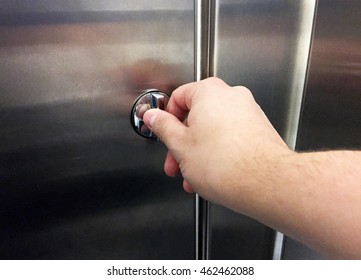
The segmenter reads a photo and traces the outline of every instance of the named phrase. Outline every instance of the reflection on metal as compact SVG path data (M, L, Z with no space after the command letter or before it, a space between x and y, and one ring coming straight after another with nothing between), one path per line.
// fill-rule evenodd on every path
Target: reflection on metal
M212 11L211 2L214 1L204 0L196 0L195 5L196 8L195 13L195 80L199 81L210 76L211 72L210 61L211 35L211 9ZM196 216L196 260L207 260L209 257L209 244L210 240L209 233L209 203L197 194L195 200Z
M192 0L110 1L52 0L36 1L5 0L0 3L0 167L0 259L194 259L194 199L182 191L180 179L171 180L162 173L166 149L162 144L140 139L129 123L129 113L136 98L146 89L156 88L164 92L171 92L180 85L194 80L194 4Z
M211 52L213 45L212 39L213 29L212 31L213 25L212 25L214 14L214 1L202 0L196 0L196 7L195 20L196 24L195 29L195 43L196 41L195 50L195 80L198 81L212 76L212 69L210 60L212 59Z
M293 147L296 137L309 51L315 5L315 1L259 1L215 0L214 43L212 54L213 73L233 85L244 85L251 89L256 99L282 137ZM273 258L277 259L281 258L283 234L276 233L256 222L244 217L240 217L218 206L212 205L210 227L212 239L211 248L211 256L216 259L223 258ZM235 240L227 246L222 240ZM252 236L253 243L249 241L248 236ZM271 240L276 241L275 245Z
M281 260L282 258L283 251L284 245L284 234L283 234L280 232L275 232L274 245L272 259L275 260Z
M297 142L297 150L301 151L310 150L345 149L361 149L361 97L360 93L361 85L361 20L360 15L361 1L357 0L319 0L317 10L315 27L310 59L307 82L305 88L303 107ZM293 240L286 238L284 255L284 259L319 259L324 257Z
M148 90L139 96L135 102L132 108L130 116L132 126L137 133L143 137L154 140L158 140L157 136L144 124L143 117L144 114L147 110L156 108L158 109L165 110L169 100L169 96L158 90L154 89L152 90Z
M150 141L141 141L128 123L133 102L145 89L154 88L170 93L181 84L215 75L234 85L243 84L251 89L257 101L290 147L294 148L300 113L316 1L206 0L98 1L69 0L41 1L3 0L0 9L0 183L0 258L5 259L214 259L242 259L281 258L284 238L258 222L207 202L197 195L195 209L192 197L183 193L180 179L170 180L162 174L165 148ZM348 147L360 148L360 28L360 0L319 0L314 40L297 144L299 150ZM289 248L301 248L286 237L284 258L302 258ZM143 109L140 105L134 111L140 124ZM310 259L315 253L305 256Z
M316 0L312 1L300 1L300 17L298 27L295 51L294 65L292 70L293 74L289 95L290 95L288 107L287 121L284 137L284 139L290 149L295 150L300 117L305 83L311 43L313 31L315 13L316 11ZM282 257L284 241L284 236L281 232L276 232L272 259L276 260L280 260Z
M305 1L301 1L299 5L300 10L298 28L296 35L295 50L295 54L292 72L291 85L289 94L290 96L287 111L287 121L284 138L289 147L294 150L296 145L296 141L300 117L301 111L301 106L303 98L303 94L306 80L306 76L308 63L315 16L316 10L316 0L309 0Z
M78 0L52 0L38 1L34 0L30 1L14 0L1 0L1 12L7 15L14 13L20 14L29 13L35 14L37 15L47 13L53 14L54 13L95 12L122 12L127 11L136 12L143 11L141 12L156 11L159 13L161 11L183 11L192 9L192 1L173 1L155 0L147 1L121 0L123 1L115 0L100 1Z

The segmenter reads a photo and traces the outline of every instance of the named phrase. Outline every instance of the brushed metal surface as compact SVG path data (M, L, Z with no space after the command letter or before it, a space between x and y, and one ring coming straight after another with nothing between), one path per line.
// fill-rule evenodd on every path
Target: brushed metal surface
M151 143L138 136L130 126L129 115L134 100L144 89L157 88L169 94L178 85L194 80L194 1L64 1L1 1L0 34L0 259L194 259L194 197L183 192L180 179L169 179L163 173L163 165L166 149L161 143Z
M195 0L195 82L210 77L210 51L211 40L210 36L211 32L211 1L207 0ZM209 216L209 202L196 194L195 202L196 218L196 241L195 256L197 260L205 260L209 259Z
M180 84L211 75L219 76L232 85L242 84L250 88L270 119L290 147L294 147L306 70L315 1L268 1L224 0L200 1L84 1L80 0L36 1L4 0L0 5L0 259L194 259L194 251L203 258L222 259L249 259L272 258L273 252L274 232L257 222L215 205L208 206L201 199L203 211L197 211L199 231L195 229L194 197L183 193L180 179L169 179L163 173L164 146L141 139L131 130L129 112L136 97L145 89L156 88L168 93ZM298 140L297 149L360 148L360 52L361 46L359 1L319 0L314 42ZM322 257L286 237L284 259ZM207 12L207 26L194 23L205 19L195 16ZM196 234L203 237L194 249ZM202 12L197 5L204 3ZM278 257L283 246L278 246Z
M223 79L232 85L244 85L251 89L256 99L280 134L287 142L290 147L294 148L307 64L312 29L315 1L253 1L215 0L215 9L212 57L213 74ZM280 257L282 246L277 246L278 252L273 252L275 235L272 230L253 220L243 217L213 204L210 211L211 245L211 259L256 259Z
M345 148L356 149L361 149L361 27L361 19L360 14L361 2L357 0L319 0L316 21L309 71L297 144L297 150L341 149ZM285 245L284 259L318 259L323 257L304 246L292 240L287 238Z

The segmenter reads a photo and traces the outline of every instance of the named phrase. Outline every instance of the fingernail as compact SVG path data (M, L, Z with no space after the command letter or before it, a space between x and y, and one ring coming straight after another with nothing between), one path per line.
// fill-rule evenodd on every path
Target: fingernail
M149 121L149 127L152 128L156 118L157 118L158 114L156 113L154 113L151 117Z

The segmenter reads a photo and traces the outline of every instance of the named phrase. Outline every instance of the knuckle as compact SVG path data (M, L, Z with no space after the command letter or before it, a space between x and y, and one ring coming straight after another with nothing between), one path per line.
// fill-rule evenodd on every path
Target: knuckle
M243 86L235 86L234 88L241 92L242 94L243 95L247 97L247 98L254 99L254 97L252 93L247 87Z
M210 77L204 80L204 81L214 84L225 84L223 80L217 77Z

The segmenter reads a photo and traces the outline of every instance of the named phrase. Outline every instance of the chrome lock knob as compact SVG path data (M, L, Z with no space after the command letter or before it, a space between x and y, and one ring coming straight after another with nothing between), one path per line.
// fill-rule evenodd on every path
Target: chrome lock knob
M137 98L132 108L130 117L132 126L137 133L143 137L154 140L158 140L157 136L144 124L143 117L144 114L147 110L155 108L165 110L169 100L169 96L164 93L160 91L155 89L151 89L146 91Z

